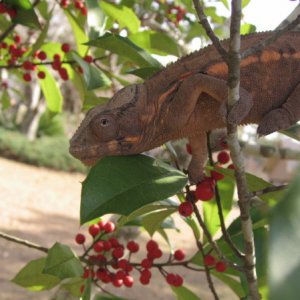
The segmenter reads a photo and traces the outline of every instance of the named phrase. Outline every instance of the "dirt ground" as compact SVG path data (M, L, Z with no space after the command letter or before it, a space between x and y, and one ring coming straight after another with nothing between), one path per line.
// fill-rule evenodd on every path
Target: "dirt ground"
M69 245L76 249L73 241L74 235L79 231L79 211L81 182L85 176L81 174L70 174L31 166L0 158L0 231L16 236L50 248L56 240ZM42 257L43 253L5 240L0 238L0 263L1 267L0 276L0 300L49 300L53 297L54 291L37 292L29 292L8 281L30 260ZM111 289L109 290L129 299L139 300L162 299L168 300L177 299L159 274L154 274L154 279L150 286L145 287L137 283L133 289ZM176 271L185 278L186 286L193 290L203 300L209 300L213 299L209 290L203 274L181 269ZM192 233L178 217L178 225L182 233L170 232L172 240L177 248L183 248L189 255L195 251ZM216 281L217 290L221 300L234 300L238 299L228 289ZM146 237L145 233L138 237L142 245Z

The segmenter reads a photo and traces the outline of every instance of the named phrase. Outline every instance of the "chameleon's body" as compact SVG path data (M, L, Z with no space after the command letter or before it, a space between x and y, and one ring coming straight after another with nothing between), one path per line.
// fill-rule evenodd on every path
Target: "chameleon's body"
M131 85L121 90L105 105L97 106L90 111L72 138L70 148L70 153L87 164L92 164L102 157L107 156L136 154L151 149L171 140L188 137L192 148L192 160L189 167L189 177L196 182L203 178L203 165L207 157L206 140L206 132L219 128L225 127L224 116L226 112L224 105L227 95L227 66L213 46L209 46L181 59L162 70L143 83ZM280 37L277 41L263 51L247 57L241 61L241 77L240 100L227 117L231 123L254 123L259 124L258 133L264 135L282 129L288 128L300 119L300 32L289 32ZM246 49L269 37L271 33L258 33L242 37L241 49ZM223 41L223 46L228 49L228 41Z

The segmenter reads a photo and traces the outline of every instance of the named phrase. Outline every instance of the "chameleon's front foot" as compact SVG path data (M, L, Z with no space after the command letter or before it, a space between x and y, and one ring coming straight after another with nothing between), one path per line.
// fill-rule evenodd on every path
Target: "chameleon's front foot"
M188 176L190 183L195 184L196 184L204 180L205 176L204 172L203 167L199 168L199 166L190 164L188 168Z
M225 123L227 119L229 123L233 125L237 125L241 123L243 120L248 114L253 105L253 103L252 96L245 90L241 88L240 91L240 100L233 105L228 114L227 109L227 103L223 102L220 108L220 110L221 116Z

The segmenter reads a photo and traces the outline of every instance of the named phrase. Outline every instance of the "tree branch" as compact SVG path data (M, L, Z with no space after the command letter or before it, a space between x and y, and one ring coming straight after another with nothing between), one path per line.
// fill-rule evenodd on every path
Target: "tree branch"
M227 139L229 148L231 153L231 157L235 167L235 174L237 183L238 197L239 198L238 203L240 209L241 223L244 242L244 261L245 273L249 288L249 292L252 300L257 300L261 299L258 289L255 261L255 255L254 236L251 217L250 216L250 200L245 173L244 161L241 153L241 149L238 140L237 129L237 125L233 125L227 122ZM228 84L229 88L228 95L228 112L239 99L240 79L240 32L241 10L241 0L232 0L231 4L232 8L230 30L230 39L228 57L228 67L229 71L228 78Z
M20 244L27 247L35 249L41 251L47 254L49 249L45 247L43 247L39 245L17 237L0 232L0 237L2 237L2 238L15 243Z

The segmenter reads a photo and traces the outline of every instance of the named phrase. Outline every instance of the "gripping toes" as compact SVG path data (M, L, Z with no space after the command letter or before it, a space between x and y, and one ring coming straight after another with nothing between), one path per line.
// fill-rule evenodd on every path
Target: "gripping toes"
M267 135L276 131L289 128L294 123L292 119L291 121L290 115L287 110L283 108L279 108L271 111L267 114L264 117L260 123L259 128L258 126L257 132L259 136Z

